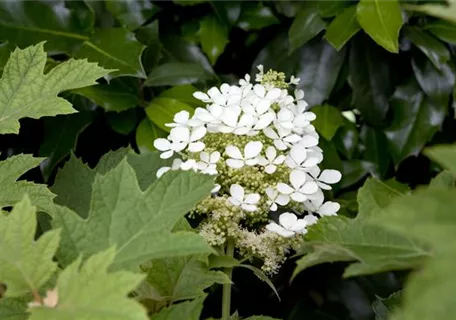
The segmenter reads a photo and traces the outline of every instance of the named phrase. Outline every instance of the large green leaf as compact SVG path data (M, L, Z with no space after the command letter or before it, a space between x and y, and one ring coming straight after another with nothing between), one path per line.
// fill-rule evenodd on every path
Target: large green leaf
M450 53L446 46L440 42L432 36L426 32L416 27L408 27L404 29L404 34L425 54L430 60L436 68L440 69L442 63L447 62L450 58Z
M147 46L143 53L142 57L142 61L144 66L147 71L150 71L158 62L161 57L161 53L162 45L159 38L159 21L155 20L154 22L150 23L145 26L138 29L135 34L138 40L142 43Z
M454 174L456 174L456 146L452 145L441 145L437 146L431 147L425 150L425 154L430 158L438 163L442 166L450 171Z
M214 65L218 58L223 52L226 45L229 42L228 37L228 29L218 20L216 16L207 16L200 21L200 27L198 32L203 51L204 51L213 65Z
M384 184L378 181L369 180L359 191L358 198L361 207L357 218L353 219L342 217L325 217L316 224L310 227L306 236L307 240L304 250L308 251L306 255L298 261L294 276L301 271L311 266L327 262L346 261L357 261L346 268L344 275L346 277L369 274L391 270L409 269L415 267L428 257L429 253L425 247L412 239L397 234L381 227L370 221L386 208L394 198L402 196L403 186L393 183ZM399 186L399 190L395 188Z
M47 232L35 241L35 236L37 224L35 208L31 204L29 199L26 195L22 201L16 204L10 214L6 215L0 214L0 283L6 284L7 288L5 295L9 297L19 297L27 293L32 292L37 293L41 286L49 280L57 268L57 264L52 260L59 244L59 230Z
M152 121L146 117L141 121L136 130L135 138L136 144L140 152L142 153L150 151L155 151L156 149L153 144L154 140L158 138L166 138L168 134L166 131L162 130L155 125Z
M161 65L153 69L149 74L147 79L145 83L146 86L157 86L178 85L191 84L207 80L209 76L202 66L194 63L178 62L169 62Z
M328 27L325 35L325 39L333 46L338 50L342 49L343 46L349 41L351 37L355 35L361 28L357 20L356 13L356 6L351 6L345 10L334 19ZM328 1L322 1L323 3Z
M22 50L16 49L11 55L0 80L0 134L19 132L19 119L24 117L37 118L62 114L67 114L75 112L69 102L57 96L60 92L96 84L95 80L109 73L109 71L98 66L94 63L89 63L85 60L69 60L60 64L44 75L43 71L46 61L46 55L43 49L43 43Z
M446 21L441 20L437 20L437 21L432 22L425 25L425 28L431 32L433 34L439 38L444 41L452 44L456 44L456 21L455 23L451 23Z
M329 17L338 16L344 9L345 8L350 5L350 1L344 0L328 0L326 1L319 1L318 4L318 11L321 17L327 18Z
M391 314L399 305L401 301L402 295L402 293L403 292L399 291L392 294L386 298L381 298L377 297L372 306L376 317L375 320L386 320L390 319Z
M159 313L152 315L151 320L174 320L178 319L195 320L199 320L203 307L204 297L191 301L189 301L178 304L162 309Z
M52 52L64 52L68 53L74 51L83 41L87 41L93 29L94 17L94 13L89 6L83 2L74 2L65 6L65 2L61 0L55 1L32 1L19 0L15 1L0 1L0 40L7 40L11 43L20 47L26 47L37 43L41 41L46 41L46 49Z
M130 75L145 78L145 73L139 60L144 47L134 38L134 34L122 28L113 28L99 29L93 33L94 17L94 12L86 3L73 1L67 2L61 0L55 1L29 1L20 0L12 2L0 2L0 39L9 41L13 44L23 47L31 45L43 40L47 41L46 47L49 52L64 52L77 57L86 58L90 61L97 62L103 67L118 70L110 76Z
M235 24L239 17L241 13L241 7L242 3L238 2L222 1L211 1L211 5L214 11L217 16L225 25L230 27Z
M284 72L286 74L291 74L295 75L297 69L299 65L300 57L300 53L298 49L290 55L288 54L289 50L288 38L286 33L281 33L269 42L259 53L255 59L252 65L251 73L254 74L258 71L256 67L261 64L265 66L274 70L280 70L280 72Z
M90 61L99 62L101 66L118 70L112 73L113 76L123 76L127 75L142 78L147 78L141 62L141 54L146 47L136 40L134 34L122 28L111 28L109 29L99 29L90 37L89 41L85 41L82 46L75 54L78 57L86 58Z
M414 79L410 79L404 85L398 86L392 98L391 102L394 112L393 123L385 131L386 136L389 144L389 149L395 165L398 165L402 160L411 155L417 155L425 144L440 127L444 119L447 107L445 104L434 102L423 94Z
M240 16L237 22L237 26L247 31L252 30L265 28L271 25L277 24L281 21L274 15L274 12L269 7L265 6L261 3L245 1L242 7Z
M209 176L196 174L192 172L171 172L167 173L144 192L141 191L133 168L123 159L119 165L104 175L97 174L92 185L92 196L88 218L84 219L66 207L59 207L52 222L54 227L62 227L62 240L59 252L59 260L63 265L67 265L81 254L85 256L110 247L115 244L118 249L115 259L111 268L116 269L124 268L137 269L139 265L151 259L189 255L209 252L210 248L201 236L188 232L171 233L174 224L181 218L204 196L208 194L213 186L213 178Z
M320 134L327 140L331 140L338 129L343 123L344 119L340 111L336 108L332 106L326 104L321 106L317 106L311 109L313 113L315 113L317 117L312 123Z
M146 281L153 289L156 295L155 300L160 300L166 303L173 303L182 300L193 299L203 297L205 294L203 290L216 283L222 284L231 282L225 273L218 271L209 271L207 263L207 257L189 256L191 257L176 258L156 260L152 260L142 267L147 275Z
M121 271L108 273L108 269L114 261L116 252L114 248L110 248L105 251L92 255L83 265L80 258L69 266L59 275L56 288L59 301L55 307L38 307L30 308L30 320L70 320L74 319L83 320L97 319L102 320L148 320L147 311L138 303L127 296L143 279L142 275Z
M158 97L151 101L149 105L146 109L146 113L150 120L161 129L167 132L170 132L170 127L164 125L168 123L172 123L175 114L181 111L188 111L192 115L194 111L192 107L182 102L175 99Z
M0 161L0 208L13 205L21 200L24 194L28 194L34 205L38 207L38 209L51 213L54 206L52 201L55 196L45 185L37 184L26 181L17 181L24 173L37 166L45 159L43 158L34 158L33 156L21 154L10 157L4 161Z
M364 119L367 123L375 126L381 124L386 116L389 108L388 100L394 89L391 79L391 74L387 56L365 37L358 35L351 43L349 61L350 83L353 89L353 94L354 104L361 113Z
M427 320L444 318L454 310L454 299L452 299L452 293L456 287L456 279L454 275L454 270L456 266L454 259L456 224L456 218L454 214L454 208L456 204L456 190L439 187L422 188L409 196L398 198L385 210L383 214L378 216L375 222L397 232L420 240L430 245L433 252L433 258L428 261L420 271L409 277L407 285L403 291L403 307L391 318L396 320L403 319L403 320L420 319Z
M345 59L345 51L338 52L330 45L323 41L308 43L301 49L301 64L298 70L297 77L301 79L298 87L306 93L306 100L309 104L311 106L320 104L328 98L337 80L340 70Z
M115 1L109 0L105 1L106 7L122 25L131 30L138 28L152 16L160 10L158 6L148 1L133 0Z
M367 125L361 128L360 136L364 144L364 148L363 159L368 165L368 169L371 174L380 179L385 177L390 166L391 162L391 156L388 149L388 141L385 134L382 130L368 126Z
M112 79L109 84L100 84L96 86L86 87L74 90L71 91L74 93L86 97L107 111L111 111L120 112L138 106L140 102L137 89L134 88L118 78L119 79Z
M326 23L321 19L317 10L313 9L304 8L299 13L294 20L290 28L288 33L290 46L289 51L292 52L306 43L326 28Z
M69 208L76 212L82 217L87 217L92 197L92 185L94 181L96 173L104 174L118 165L122 159L126 157L128 162L135 171L141 190L146 190L156 179L156 173L159 168L170 164L170 160L165 160L160 158L158 153L154 152L138 155L131 151L124 149L120 149L116 151L108 153L103 156L95 169L91 169L80 160L73 155L65 165L58 173L56 177L55 182L51 189L56 194L55 203Z
M207 58L198 46L180 37L174 36L161 36L160 39L164 47L163 54L163 62L167 63L174 62L179 62L188 63L194 65L198 65L204 69L208 74L213 74L214 72L210 63ZM173 85L182 83L174 83ZM178 82L176 79L174 82Z
M78 136L91 122L95 114L91 112L81 112L76 114L64 115L51 118L46 117L44 122L45 128L45 132L44 141L41 145L38 154L41 157L48 157L39 165L46 182L49 177L56 166L76 147Z
M442 4L443 3L435 4L430 3L422 5L410 5L408 4L404 6L406 10L421 12L425 13L432 16L447 20L451 22L456 23L456 0L448 0L448 5Z
M361 0L357 6L357 15L358 21L365 32L380 45L384 47L388 51L396 53L399 51L398 38L400 29L402 25L402 18L400 5L398 0L383 1L377 0Z
M25 301L22 301L25 299L9 298L2 298L0 301L0 319L5 320L27 320L30 315L26 312L27 306Z
M426 94L430 98L435 102L443 106L447 105L454 87L456 77L454 69L447 64L441 63L438 69L429 61L422 56L413 56L412 65L415 77L421 88Z

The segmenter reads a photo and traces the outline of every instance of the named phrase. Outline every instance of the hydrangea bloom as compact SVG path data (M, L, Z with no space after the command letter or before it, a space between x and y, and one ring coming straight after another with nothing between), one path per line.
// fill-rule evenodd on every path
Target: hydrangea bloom
M201 201L192 211L192 215L199 215L203 218L198 230L212 246L224 246L229 238L234 241L241 254L264 259L263 270L270 273L276 272L290 249L302 243L307 227L318 222L319 218L336 214L340 207L338 203L325 200L324 190L331 190L331 185L341 180L340 171L328 169L321 170L320 165L323 159L323 152L318 146L319 137L311 122L317 117L307 107L302 89L290 92L290 86L298 84L299 79L292 76L287 83L284 74L270 70L265 73L260 65L255 84L251 83L249 74L236 85L222 84L220 88L214 87L205 92L195 92L193 96L207 106L196 109L193 115L184 110L174 115L174 122L166 125L172 128L168 137L154 140L155 147L162 152L161 157L166 159L178 154L182 159L175 159L171 167L160 168L157 173L158 178L169 170L191 170L216 176L216 185L211 195ZM274 211L284 212L276 219L272 219Z

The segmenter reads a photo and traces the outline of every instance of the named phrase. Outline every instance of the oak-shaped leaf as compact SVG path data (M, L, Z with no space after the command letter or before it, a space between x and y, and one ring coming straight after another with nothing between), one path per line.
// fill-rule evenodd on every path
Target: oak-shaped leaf
M51 213L53 206L54 208L53 199L55 196L45 185L37 184L23 180L17 181L24 173L37 166L45 159L43 158L35 158L31 155L19 154L0 162L0 208L13 205L21 200L24 194L27 194L35 206L40 210Z
M85 258L89 255L116 245L118 251L110 269L130 269L137 270L140 265L151 259L157 259L213 252L201 236L191 232L171 232L177 221L182 218L200 199L209 194L214 185L213 177L192 172L168 172L143 192L140 188L134 171L125 158L115 168L103 175L97 173L92 186L92 193L88 218L84 219L71 210L65 207L58 206L54 219L52 223L55 228L62 228L62 240L58 255L61 264L67 265L73 261L82 253Z
M383 182L370 178L358 192L359 213L356 218L352 219L341 216L331 217L324 217L316 224L310 227L306 239L308 240L303 249L306 254L298 261L294 276L303 270L312 266L329 262L347 261L354 262L345 269L344 277L363 275L393 270L410 269L419 265L430 256L429 248L413 238L401 235L372 222L374 218L382 213L395 198L404 196L407 188L395 181Z
M71 320L75 319L82 320L144 320L148 319L146 311L140 304L127 296L143 279L142 275L125 271L107 272L115 257L115 248L113 247L105 251L92 255L83 265L80 257L64 270L57 279L56 294L54 306L41 306L28 308L31 313L29 320Z
M56 96L61 92L96 84L95 80L108 74L110 70L101 68L95 63L89 63L86 59L78 60L71 59L62 63L50 70L47 74L43 73L46 62L46 54L43 48L44 42L22 49L18 48L12 52L10 57L4 68L2 77L0 81L0 134L12 133L16 135L19 131L19 119L27 117L36 119L45 116L53 116L59 114L67 114L77 112L72 107L71 103L64 99Z
M37 226L36 209L32 205L29 198L25 196L22 201L16 204L13 209L9 214L0 214L0 283L4 283L7 287L5 296L10 297L19 297L29 292L38 292L41 286L49 280L57 268L57 264L53 261L53 257L58 248L60 238L58 230L53 230L45 233L38 240L34 240Z

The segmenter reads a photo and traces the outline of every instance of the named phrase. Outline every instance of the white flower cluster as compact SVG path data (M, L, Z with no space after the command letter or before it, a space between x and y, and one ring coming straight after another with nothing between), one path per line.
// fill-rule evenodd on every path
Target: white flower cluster
M290 96L287 86L299 83L299 79L292 77L288 83L281 80L279 73L270 71L266 75L260 65L256 78L257 84L251 84L249 74L239 81L239 85L222 84L220 88L214 87L205 92L195 92L193 96L207 105L203 108L197 108L192 116L186 111L181 111L174 116L174 122L166 125L172 128L168 137L154 140L154 145L164 159L170 158L177 153L183 159L175 159L171 167L161 168L156 175L160 176L169 170L192 170L217 176L214 196L226 197L230 204L253 216L257 213L288 209L300 208L308 214L300 220L294 213L286 212L280 215L279 223L271 222L266 225L266 232L272 232L286 238L307 232L306 227L317 222L317 216L335 215L340 206L337 202L324 201L324 190L332 189L330 185L339 182L341 175L337 170L320 170L319 165L323 159L322 150L318 147L319 137L311 123L316 117L314 113L308 111L303 90L294 90L294 94ZM260 174L255 188L242 182L250 180L235 172L247 172L246 174Z

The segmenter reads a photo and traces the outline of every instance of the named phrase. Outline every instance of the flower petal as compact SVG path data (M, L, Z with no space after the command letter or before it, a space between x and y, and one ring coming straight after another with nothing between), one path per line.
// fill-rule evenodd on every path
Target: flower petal
M181 124L185 124L189 120L189 116L190 116L188 111L183 110L183 111L178 112L174 115L173 120L176 123Z
M172 143L168 140L163 138L159 138L154 140L154 146L157 150L164 151L170 150L171 144Z
M318 180L325 183L332 184L339 182L341 180L341 176L342 176L340 172L336 170L327 169L323 171L318 178Z
M265 97L265 98L269 100L273 100L278 99L281 95L281 89L277 88L272 88L274 89L269 90Z
M296 170L295 168L290 174L290 180L291 184L296 190L300 189L300 187L304 185L307 179L307 174L304 172L300 170Z
M258 97L263 98L265 97L266 91L263 85L255 84L257 85L254 85L253 89L255 93Z
M195 141L199 140L204 137L207 131L207 129L203 126L199 126L201 127L197 127L193 128L193 129L190 136L190 141L194 142Z
M171 157L173 155L174 151L170 150L171 151L167 151L160 154L160 158L163 159L167 159Z
M283 194L279 194L275 200L276 203L282 206L284 206L288 204L290 200L290 196L288 195Z
M210 163L210 157L208 152L201 152L200 155L201 162L202 161L205 163Z
M256 157L261 152L263 145L260 141L249 141L251 142L247 143L244 149L244 154L246 159L248 159Z
M293 225L291 228L288 228L292 231L296 231L294 232L300 233L306 228L307 224L307 222L303 219L298 219Z
M241 208L245 211L249 212L253 212L257 210L257 206L248 204L243 204L245 203L241 204Z
M270 222L267 226L266 224L266 229L270 231L278 233L282 231L285 231L285 229L281 226L278 224L274 222Z
M268 128L263 129L263 132L268 138L273 139L279 139L279 137L277 133L270 127L266 127Z
M306 195L300 192L295 192L291 194L291 199L297 202L299 202L301 203L307 200L308 199Z
M293 193L295 190L291 187L288 185L284 183L278 183L277 186L277 190L282 194L288 195Z
M271 162L276 158L277 154L276 148L269 146L266 150L265 152L266 156L267 159Z
M279 218L280 225L282 225L285 229L289 229L295 224L298 219L297 216L292 213L286 212L284 213L282 213Z
M243 202L244 198L244 189L241 185L237 184L232 184L230 187L230 195L241 202Z
M336 202L333 202L329 201L325 203L316 211L321 215L326 216L331 216L336 215L337 212L340 208L340 204Z
M228 145L225 150L226 154L231 158L236 159L243 159L243 156L241 152L238 147L232 145Z
M232 168L237 169L242 168L244 166L244 162L243 160L233 159L227 159L226 162L227 165Z
M211 153L209 161L211 164L215 164L220 160L221 156L220 152L216 151Z
M165 173L171 169L170 167L163 167L159 169L158 169L156 173L156 177L159 178Z
M311 194L315 193L319 189L317 184L313 181L308 181L310 182L306 182L299 190L301 193L306 194Z
M188 151L193 152L198 152L202 151L205 147L205 144L202 142L192 142L194 143L190 143L188 147Z
M273 164L269 164L271 165L267 165L265 168L265 172L269 174L273 174L276 170L278 168Z
M260 199L260 195L255 193L251 194L248 194L245 196L244 203L249 204L256 204L258 203Z
M301 145L298 144L298 145L293 146L290 151L290 156L294 161L297 165L299 165L303 163L307 156L307 152L306 148Z
M208 95L202 92L198 92L200 91L192 93L194 98L195 96L195 98L204 102L210 102L211 100Z

